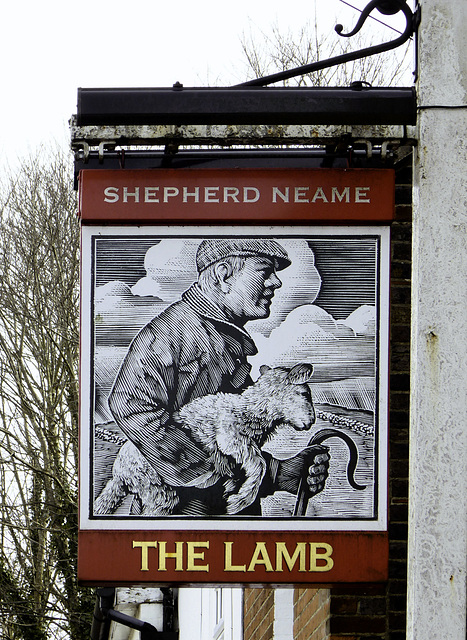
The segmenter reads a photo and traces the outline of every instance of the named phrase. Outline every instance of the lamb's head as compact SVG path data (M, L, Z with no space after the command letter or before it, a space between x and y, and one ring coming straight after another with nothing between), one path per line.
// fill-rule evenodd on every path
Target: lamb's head
M252 411L262 420L265 440L281 425L288 425L297 430L307 430L312 426L316 418L310 388L308 384L312 376L313 368L311 364L301 363L290 369L281 367L272 369L264 365L260 369L261 376L255 384L247 390Z

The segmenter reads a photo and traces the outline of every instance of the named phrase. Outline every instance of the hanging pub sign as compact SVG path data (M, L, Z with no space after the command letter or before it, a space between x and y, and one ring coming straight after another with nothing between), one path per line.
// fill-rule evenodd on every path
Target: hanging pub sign
M125 171L85 170L80 173L80 213L82 224L79 580L84 584L260 584L370 582L387 579L387 450L389 294L389 224L394 210L394 178L392 170L294 169L159 169Z

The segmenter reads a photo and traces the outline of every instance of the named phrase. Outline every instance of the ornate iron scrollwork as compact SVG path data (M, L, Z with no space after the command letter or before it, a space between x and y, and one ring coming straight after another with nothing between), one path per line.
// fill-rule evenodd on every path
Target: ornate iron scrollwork
M420 10L418 6L413 13L405 0L372 0L363 10L353 30L347 34L343 33L343 26L339 24L335 27L336 32L343 37L351 37L359 31L372 11L376 9L384 15L394 15L402 11L406 19L406 26L400 36L390 41L343 54L329 59L319 61L252 80L236 86L264 86L298 76L303 75L326 68L384 52L398 47L405 43L417 30L420 20Z

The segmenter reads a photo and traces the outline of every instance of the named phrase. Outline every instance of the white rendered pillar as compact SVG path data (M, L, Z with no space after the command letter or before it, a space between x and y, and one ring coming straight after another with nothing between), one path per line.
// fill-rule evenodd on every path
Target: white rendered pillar
M294 636L294 588L274 588L274 611L273 634L273 640L293 640Z
M418 99L419 111L419 145L415 156L411 378L411 429L407 640L466 640L467 471L467 96L467 0L421 0L422 18L420 29Z

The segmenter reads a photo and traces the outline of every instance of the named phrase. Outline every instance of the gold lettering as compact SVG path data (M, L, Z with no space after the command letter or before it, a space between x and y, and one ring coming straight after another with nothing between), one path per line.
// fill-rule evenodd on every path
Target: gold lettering
M209 541L198 542L194 541L187 541L187 571L209 571L209 564L201 565L195 565L195 560L205 560L205 552L195 552L195 548L205 548L209 549Z
M246 564L237 565L233 564L233 542L225 540L224 545L225 550L224 567L224 572L254 572L258 566L264 566L267 572L284 572L284 562L289 571L297 570L301 572L306 572L306 542L296 542L294 551L290 552L286 542L276 542L275 569L269 555L266 542L257 540L248 568ZM149 549L159 549L158 571L167 571L167 559L175 559L175 572L184 571L184 541L175 541L175 550L171 552L167 551L167 541L138 541L132 540L132 547L141 549L141 562L140 571L149 571ZM334 561L332 557L333 548L330 544L323 542L309 542L310 555L309 572L328 572L334 567ZM196 571L209 572L210 566L206 559L206 549L210 549L210 540L203 541L187 541L187 562L186 571Z
M232 552L233 542L224 542L225 550L225 562L224 571L239 571L246 572L246 565L232 565Z
M316 543L310 542L310 571L321 572L326 572L332 569L334 562L331 556L333 550L332 546L326 543ZM326 564L318 564L318 560L324 560ZM324 553L318 553L318 549L324 550Z
M175 552L170 553L166 551L166 547L167 543L164 541L159 541L159 571L167 571L166 560L169 558L174 558L176 562L175 563L175 571L183 571L183 548L184 542L179 541L175 542Z
M267 571L274 571L273 567L271 562L267 551L265 542L256 542L256 547L247 571L255 571L256 565L264 565Z
M276 571L283 571L282 562L284 559L290 572L292 570L299 556L299 571L303 572L306 571L305 563L306 559L306 543L302 542L296 544L296 548L291 558L287 548L286 543L282 542L276 542Z
M135 548L141 548L141 571L149 571L148 564L148 548L157 548L157 541L133 541L132 545L134 549Z

